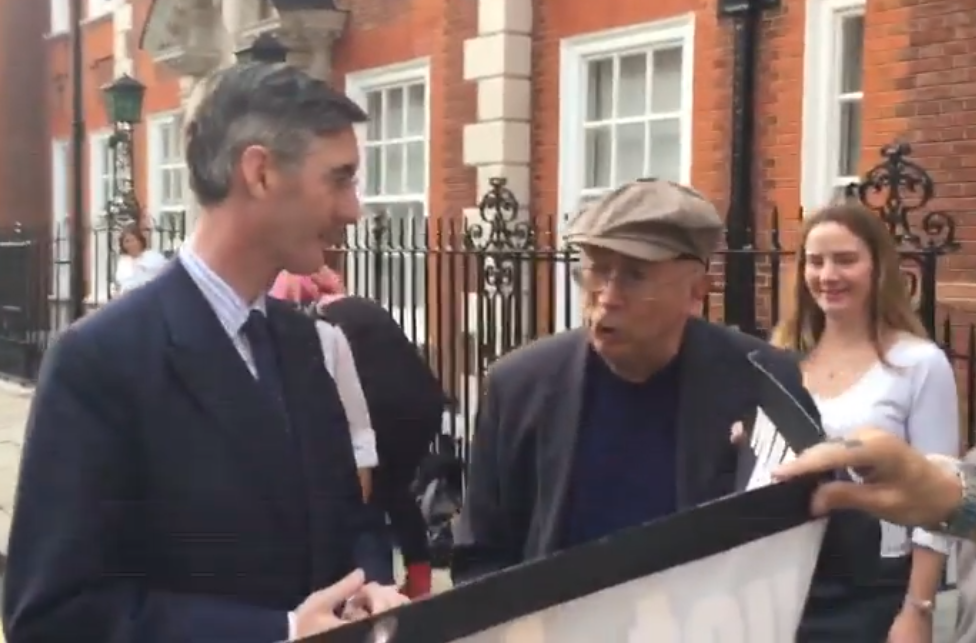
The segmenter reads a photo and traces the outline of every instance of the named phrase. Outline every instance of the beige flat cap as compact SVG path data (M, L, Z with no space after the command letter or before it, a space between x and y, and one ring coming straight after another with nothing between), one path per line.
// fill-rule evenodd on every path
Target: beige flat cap
M722 238L724 223L712 203L693 189L667 180L651 179L640 179L623 186L588 205L570 222L565 240L570 244L601 247L645 261L663 261L685 256L707 263Z

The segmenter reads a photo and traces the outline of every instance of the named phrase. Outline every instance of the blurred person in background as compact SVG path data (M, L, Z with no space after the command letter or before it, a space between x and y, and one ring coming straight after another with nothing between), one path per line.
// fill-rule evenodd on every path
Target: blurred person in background
M941 348L931 341L914 311L900 266L897 249L884 223L871 211L856 203L830 206L804 219L792 308L773 332L772 344L801 354L804 385L814 398L827 436L843 439L860 427L878 427L904 440L923 453L956 456L958 447L958 402L953 369ZM879 567L874 578L813 584L809 600L821 617L804 621L796 640L829 643L928 643L932 640L934 603L941 584L949 540L925 530L883 522Z
M149 247L148 238L138 222L125 225L119 236L118 241L119 246L114 277L112 284L113 295L121 295L150 281L165 267L167 260L161 253Z
M360 468L360 475L373 512L370 527L371 539L362 543L389 561L388 582L393 580L392 544L398 545L406 570L405 594L412 598L430 593L432 571L426 524L411 487L420 465L441 425L445 399L439 382L414 345L389 313L373 300L346 295L341 275L335 270L341 260L340 251L326 251L326 266L313 276L305 277L282 273L270 293L304 306L312 305L314 314L329 324L349 345L365 397L371 424L376 435L379 458L376 468Z

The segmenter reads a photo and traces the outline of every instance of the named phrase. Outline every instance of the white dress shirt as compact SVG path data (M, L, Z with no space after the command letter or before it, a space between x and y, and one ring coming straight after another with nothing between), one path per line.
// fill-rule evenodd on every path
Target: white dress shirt
M192 241L188 241L180 248L179 260L214 312L225 331L253 376L257 379L257 369L249 342L242 329L253 309L266 314L266 304L264 295L259 296L255 301L249 303L244 301L231 286L212 270L192 249Z

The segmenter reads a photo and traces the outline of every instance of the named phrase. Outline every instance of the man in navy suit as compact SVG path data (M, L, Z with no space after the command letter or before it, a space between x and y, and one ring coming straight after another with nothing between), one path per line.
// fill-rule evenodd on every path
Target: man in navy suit
M324 83L285 65L251 64L226 69L209 80L187 124L185 144L190 185L203 211L193 236L160 276L65 331L43 364L29 419L12 525L3 609L4 629L10 643L263 643L304 637L339 626L354 615L385 610L406 601L394 589L367 583L353 558L362 505L347 422L311 320L264 295L280 270L309 274L321 267L324 250L360 213L355 184L359 161L353 124L365 120L363 110Z

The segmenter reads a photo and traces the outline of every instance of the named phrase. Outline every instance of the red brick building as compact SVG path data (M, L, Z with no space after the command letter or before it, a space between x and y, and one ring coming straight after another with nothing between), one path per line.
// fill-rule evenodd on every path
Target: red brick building
M50 88L43 73L46 47L43 37L47 30L48 12L44 2L21 2L17 0L0 0L0 76L3 86L0 96L0 173L0 231L16 221L46 221L49 209L50 191L45 187L48 174L47 155L38 151L46 148L48 137L48 123L43 106Z
M98 180L98 153L107 127L98 88L117 74L129 72L148 86L145 123L137 134L137 185L150 214L183 207L180 159L170 140L187 92L201 76L233 59L233 51L264 30L272 30L292 48L294 61L332 79L373 110L375 126L365 169L366 202L398 203L421 217L458 217L486 189L489 176L504 175L520 200L537 216L573 210L579 198L636 175L655 174L685 180L721 202L727 194L732 60L732 24L718 17L716 2L605 0L597 6L557 0L336 0L347 10L311 9L279 15L272 0L86 0L84 86L90 157L86 186L93 209L105 194ZM874 162L879 146L896 139L911 141L918 161L932 172L939 186L939 206L968 214L976 194L976 124L976 78L973 74L976 1L846 0L783 0L782 7L766 12L760 36L757 186L763 212L774 203L785 209L822 204L841 185ZM45 93L49 123L47 149L62 150L70 129L67 24L68 0L50 0ZM10 33L27 34L39 15L22 9L3 25ZM961 259L952 263L960 270L976 267ZM24 51L5 37L6 51ZM52 158L52 174L62 162Z
M129 72L147 85L145 122L136 131L136 179L140 199L154 218L186 209L193 222L178 141L181 111L194 85L262 31L273 31L291 50L291 61L338 84L370 110L373 122L363 129L363 198L369 210L381 210L422 230L435 221L468 219L491 177L505 176L528 217L540 220L571 211L584 199L634 176L657 175L687 182L724 205L729 191L733 48L733 24L718 17L716 0L604 0L598 3L562 0L335 0L303 3L317 8L278 11L273 0L87 0L84 85L88 132L85 188L92 213L102 210L107 193L106 123L97 88L114 76ZM962 248L940 271L940 298L961 307L973 300L976 193L976 0L783 0L779 8L765 11L760 30L755 182L760 226L775 205L783 212L787 246L799 207L819 207L878 160L880 146L898 139L912 143L916 160L931 172L939 189L934 206L955 214ZM52 151L49 169L55 187L64 184L69 126L67 0L45 0L51 4L44 89L49 120L47 137L37 148ZM398 278L392 269L389 283L410 327L423 336L455 313L453 305L429 312L437 293L416 279ZM65 199L55 196L51 217L63 222L70 216ZM0 7L42 4L0 0ZM563 304L569 290L558 289L555 305Z

